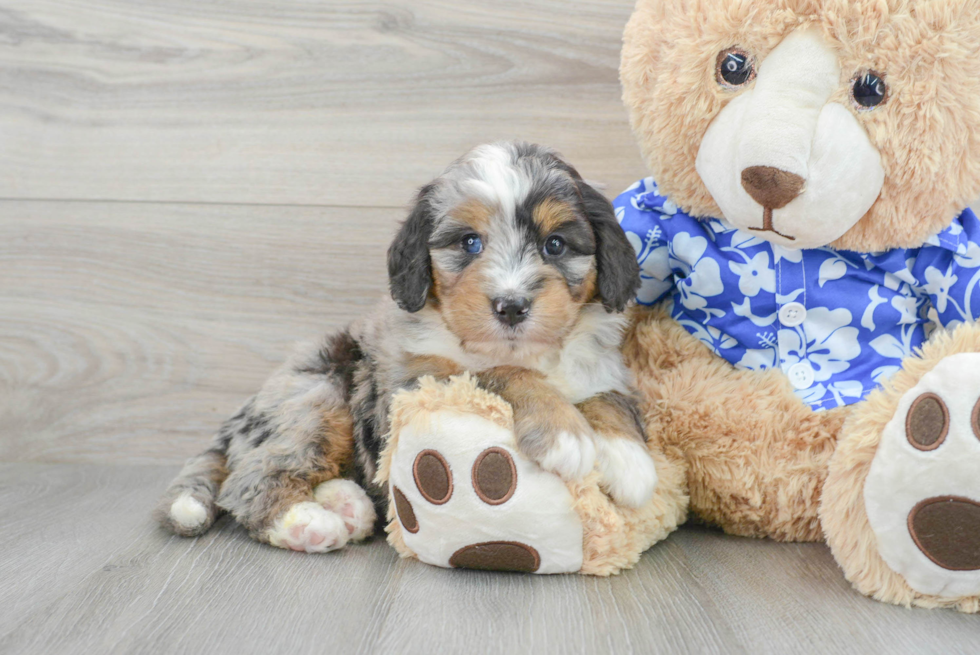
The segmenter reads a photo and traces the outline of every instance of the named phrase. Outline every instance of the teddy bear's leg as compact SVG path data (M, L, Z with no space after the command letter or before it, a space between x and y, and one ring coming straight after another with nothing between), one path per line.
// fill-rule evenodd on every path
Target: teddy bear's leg
M908 358L884 390L874 392L855 412L845 426L837 452L832 459L820 512L829 545L847 577L859 591L886 602L927 607L954 607L971 613L980 610L980 327L968 323L951 333L943 331L926 344L920 356Z
M651 310L638 310L625 342L625 356L634 371L644 405L647 434L653 446L659 446L667 458L686 467L691 511L703 520L721 527L728 533L746 536L765 536L787 541L815 541L823 538L817 512L827 467L849 407L816 413L798 399L780 371L762 373L736 370L695 339L660 306Z

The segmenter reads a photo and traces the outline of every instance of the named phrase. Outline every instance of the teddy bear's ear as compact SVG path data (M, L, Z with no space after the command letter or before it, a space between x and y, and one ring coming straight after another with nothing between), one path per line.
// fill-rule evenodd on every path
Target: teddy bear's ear
M389 249L387 259L390 293L400 308L409 312L417 312L425 306L432 283L432 273L428 242L432 232L435 213L431 200L435 185L428 185L420 190L414 207L409 216L404 222Z
M580 179L576 181L581 195L584 212L593 229L596 242L596 258L598 291L604 306L609 312L624 310L628 302L633 299L640 285L639 268L635 252L618 222L611 202L600 192Z

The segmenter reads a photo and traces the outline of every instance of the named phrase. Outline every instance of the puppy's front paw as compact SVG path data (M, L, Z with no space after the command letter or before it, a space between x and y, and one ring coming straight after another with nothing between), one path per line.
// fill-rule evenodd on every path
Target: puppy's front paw
M597 458L600 472L600 486L617 504L629 507L638 507L644 504L651 498L658 480L655 465L645 445L636 440L625 438L599 436L597 440L598 446Z
M303 552L318 553L326 552L342 548L348 541L348 530L342 517L335 513L327 510L316 502L301 502L293 505L284 513L266 533L269 543L274 546Z
M594 469L596 454L593 430L575 407L569 404L553 402L527 412L516 421L516 433L518 446L522 453L544 469L566 480L580 480Z
M552 472L566 480L580 480L594 469L596 458L596 452L593 435L585 433L571 433L562 431L556 435L553 443L538 460L538 464L545 470Z

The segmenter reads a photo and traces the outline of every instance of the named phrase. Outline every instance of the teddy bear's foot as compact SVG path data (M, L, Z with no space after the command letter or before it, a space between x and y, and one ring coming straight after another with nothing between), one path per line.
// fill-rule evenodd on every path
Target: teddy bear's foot
M980 343L980 330L971 327L949 339L940 339L940 347L927 348L923 358L907 360L906 369L896 375L894 387L869 398L846 425L824 489L821 516L830 546L848 577L860 591L887 602L928 607L947 606L970 612L980 611L980 352L955 352L954 343L961 347L969 331Z
M342 479L334 479L323 483L316 487L314 491L315 500L326 509L339 515L343 519L349 535L349 540L354 542L363 540L373 532L376 519L376 512L373 503L364 490L356 483L350 480Z
M914 387L902 396L895 416L884 429L879 447L869 470L864 492L868 520L877 538L879 550L884 561L917 592L947 598L980 595L980 353L965 353L946 357Z
M316 502L302 502L292 505L265 534L267 542L274 546L309 553L323 553L342 548L347 544L349 537L348 529L342 516L326 509Z
M569 491L560 479L519 454L512 431L482 416L451 411L434 411L422 422L400 429L397 434L398 447L392 458L390 488L399 535L395 544L403 554L409 553L427 563L443 567L542 573L572 572L581 569L583 554L583 530Z

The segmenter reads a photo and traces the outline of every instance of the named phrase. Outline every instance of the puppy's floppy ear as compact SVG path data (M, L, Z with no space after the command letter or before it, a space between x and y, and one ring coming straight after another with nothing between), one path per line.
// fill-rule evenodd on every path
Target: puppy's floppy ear
M433 229L434 215L431 198L435 185L428 185L420 190L414 207L409 216L404 222L389 249L387 259L390 293L400 308L409 312L417 312L425 306L432 283L432 271L428 243Z
M593 229L596 241L596 257L598 290L604 306L608 312L622 312L630 300L634 298L640 284L639 267L634 250L617 220L611 202L602 194L579 178L576 182L580 191L584 212Z

